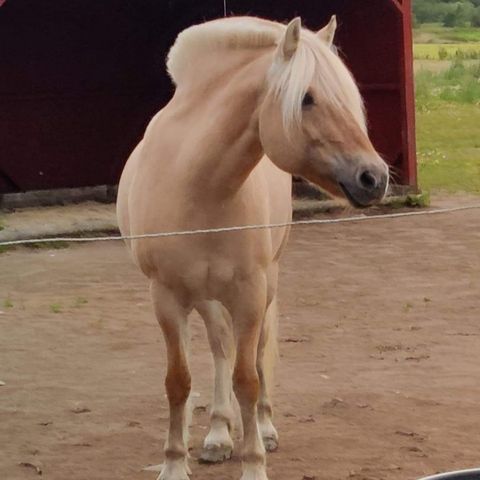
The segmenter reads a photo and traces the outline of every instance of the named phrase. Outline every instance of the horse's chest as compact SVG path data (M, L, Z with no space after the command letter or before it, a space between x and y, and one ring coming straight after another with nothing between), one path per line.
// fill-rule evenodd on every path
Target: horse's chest
M138 249L136 255L143 270L174 289L181 289L192 298L218 298L238 280L263 270L267 269L272 260L272 248L270 235L258 234L252 239L252 234L244 234L236 232L224 234L216 234L217 238L213 239L196 237L160 239L154 242L150 241Z

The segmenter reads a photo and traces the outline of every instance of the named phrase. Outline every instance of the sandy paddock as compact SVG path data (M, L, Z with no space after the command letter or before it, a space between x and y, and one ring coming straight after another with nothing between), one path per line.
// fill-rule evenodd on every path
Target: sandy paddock
M283 265L281 279L281 355L275 398L277 427L281 437L279 451L268 456L271 480L341 480L413 479L437 471L476 466L480 463L480 218L478 210L448 215L294 229ZM157 474L141 471L144 466L161 461L167 414L163 383L165 366L163 341L150 307L145 280L133 267L122 244L112 242L88 245L74 245L62 250L18 250L0 255L0 379L6 384L0 387L0 480L44 478L50 480L154 480ZM203 325L196 316L193 320L192 364L196 407L192 429L192 480L238 479L241 471L237 455L227 465L207 466L195 462L207 425L212 374Z

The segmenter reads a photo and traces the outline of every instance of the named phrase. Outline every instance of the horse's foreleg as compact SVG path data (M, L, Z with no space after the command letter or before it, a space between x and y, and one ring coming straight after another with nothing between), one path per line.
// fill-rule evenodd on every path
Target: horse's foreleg
M191 386L191 379L188 364L188 313L178 302L172 292L156 282L152 282L151 291L156 316L164 335L166 345L168 366L165 384L170 410L169 428L165 448L165 462L158 480L188 480L189 469L187 464L188 448L188 434L186 422L186 408Z
M275 451L278 447L278 434L272 422L273 415L270 397L270 391L273 385L273 370L277 355L277 301L275 295L267 310L259 342L257 358L257 368L260 384L260 390L258 406L258 418L260 431L266 450L270 452Z
M204 320L207 330L208 338L215 365L215 381L213 405L210 414L211 421L210 430L205 439L200 461L211 463L223 462L231 457L233 446L233 442L230 434L233 419L232 400L232 366L234 351L231 323L225 315L222 305L218 302L208 301L197 306L198 311Z
M265 465L265 450L258 427L257 405L260 386L256 365L257 349L266 307L266 282L264 278L256 281L247 282L237 285L237 295L229 310L232 314L236 345L236 355L233 379L233 387L240 406L243 426L243 450L242 454L243 468L242 480L267 480Z

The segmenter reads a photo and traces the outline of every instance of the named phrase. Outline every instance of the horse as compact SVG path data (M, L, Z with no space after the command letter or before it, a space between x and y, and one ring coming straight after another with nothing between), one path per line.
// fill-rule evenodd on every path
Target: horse
M335 17L317 33L302 27L299 16L287 25L254 17L230 17L195 25L179 33L167 57L167 69L176 89L169 103L154 116L126 164L119 184L117 214L122 235L135 235L245 225L289 222L292 217L292 175L302 177L334 196L345 198L355 206L367 206L382 199L388 186L388 167L369 141L362 98L353 77L332 46L336 25ZM191 387L188 332L189 314L196 309L205 323L215 367L214 391L208 431L200 460L219 463L231 457L233 446L231 434L233 415L232 401L236 398L240 407L243 435L241 480L266 480L266 452L278 448L278 435L272 421L271 380L277 345L277 288L280 259L289 235L289 227L185 236L126 240L134 261L148 279L154 310L165 339L167 356L166 390L170 414L168 431L164 449L165 459L158 480L188 480L188 403Z

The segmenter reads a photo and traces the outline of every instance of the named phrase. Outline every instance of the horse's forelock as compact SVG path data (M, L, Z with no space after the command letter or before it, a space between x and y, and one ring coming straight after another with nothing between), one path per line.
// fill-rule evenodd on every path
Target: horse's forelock
M270 92L281 101L283 123L287 131L301 122L303 98L311 85L315 85L326 101L343 112L352 114L360 125L362 129L366 132L365 118L362 100L355 82L347 68L339 58L311 32L303 30L297 50L290 60L286 61L276 58L270 70L268 77Z

